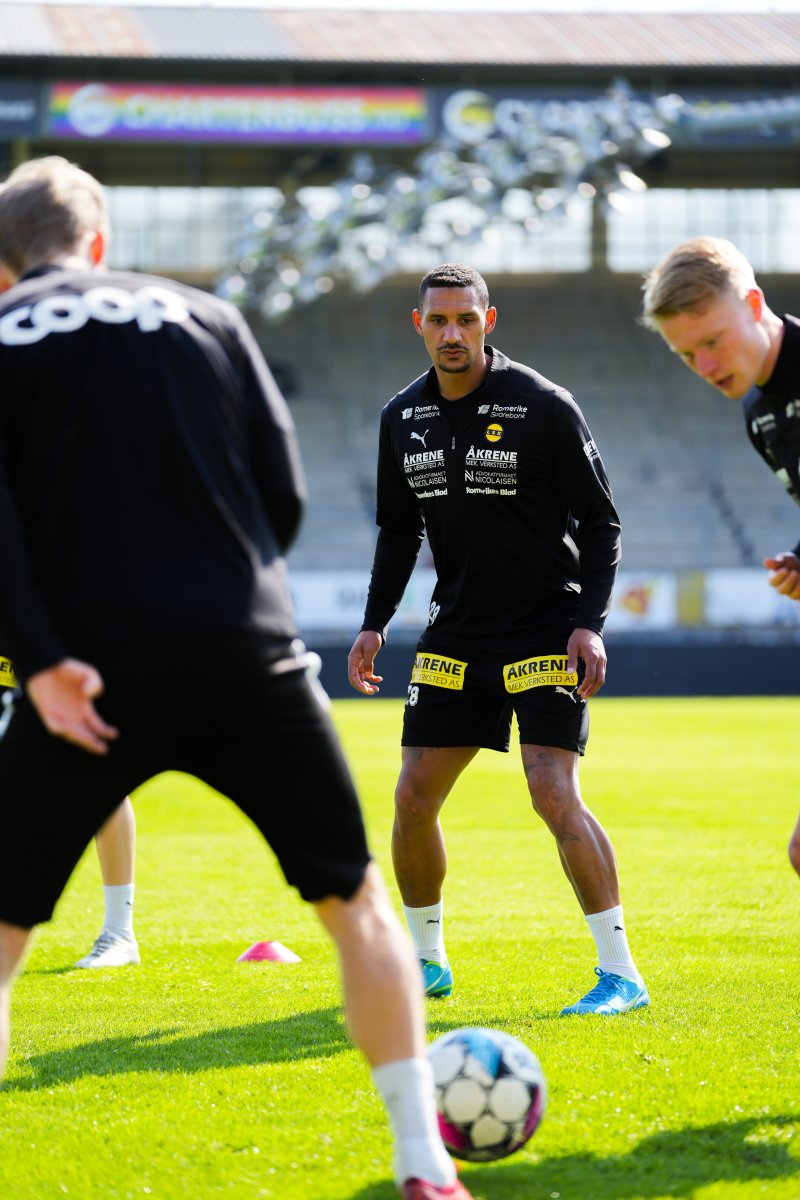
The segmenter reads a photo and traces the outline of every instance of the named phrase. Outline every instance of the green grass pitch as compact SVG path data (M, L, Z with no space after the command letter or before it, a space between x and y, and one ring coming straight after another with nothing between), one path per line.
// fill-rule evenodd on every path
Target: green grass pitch
M451 1001L429 1002L430 1036L464 1025L492 1025L522 1038L541 1058L551 1090L547 1117L526 1149L499 1164L465 1167L463 1177L477 1200L794 1200L800 1198L800 886L784 852L800 801L797 760L800 699L600 699L592 702L592 734L582 772L584 795L616 843L630 943L650 989L652 1008L616 1019L558 1019L559 1009L591 986L595 951L545 828L531 815L517 752L479 755L443 810L451 866L446 889L445 930L457 988ZM171 774L150 783L135 796L139 828L136 928L142 952L141 967L96 971L71 970L97 933L103 909L97 862L90 848L49 926L40 931L13 996L14 1048L0 1102L0 1196L13 1200L184 1200L392 1200L388 1135L379 1099L343 1028L335 956L311 913L285 885L256 833L231 805L191 779ZM360 785L374 849L394 889L388 852L393 787L399 760L400 701L338 701L333 712ZM237 964L237 955L258 940L280 940L303 958L297 965Z

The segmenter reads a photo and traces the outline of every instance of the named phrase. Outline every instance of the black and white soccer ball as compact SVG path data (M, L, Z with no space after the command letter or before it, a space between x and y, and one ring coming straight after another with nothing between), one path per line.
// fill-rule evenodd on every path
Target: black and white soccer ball
M478 1027L452 1031L436 1039L428 1048L436 1086L439 1127L446 1149L456 1158L476 1162L485 1162L504 1158L521 1148L536 1130L544 1113L547 1097L546 1083L538 1058L522 1041L504 1032Z

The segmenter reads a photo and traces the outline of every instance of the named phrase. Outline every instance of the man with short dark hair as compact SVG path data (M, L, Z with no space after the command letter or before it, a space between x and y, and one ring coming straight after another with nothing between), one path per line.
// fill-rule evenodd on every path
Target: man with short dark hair
M608 836L581 799L577 767L588 737L587 700L603 686L607 662L601 636L619 560L619 523L600 456L578 406L566 391L484 343L498 317L483 279L471 266L447 263L423 277L412 321L434 365L382 410L378 468L377 543L364 621L347 662L351 686L368 697L379 690L373 665L427 533L437 574L428 626L420 641L406 701L392 843L395 872L429 997L448 997L454 984L442 933L446 852L438 815L456 780L482 747L508 751L512 711L517 715L523 765L533 806L555 837L561 862L588 922L598 950L597 984L561 1012L614 1015L649 1004L648 992L630 954L622 913L614 852Z
M742 400L748 436L751 443L798 505L800 501L800 323L793 315L780 316L770 309L749 261L728 239L705 236L679 243L649 274L644 283L642 324L660 334L672 351L697 375L727 398ZM800 542L791 550L784 550L764 559L769 584L780 594L800 602ZM790 839L788 854L794 868L800 875L800 816Z
M395 1132L395 1174L404 1200L469 1200L439 1136L416 963L368 850L358 799L329 716L306 675L307 655L296 634L284 559L298 527L304 502L303 479L291 416L243 319L232 307L204 293L161 279L123 272L101 273L108 227L98 181L55 156L25 164L0 189L0 260L15 286L0 299L0 518L4 585L0 595L0 645L10 653L25 694L0 745L0 769L6 802L0 844L0 1069L6 1054L10 987L34 924L47 920L85 846L126 794L164 769L184 770L231 798L258 827L273 849L287 879L316 910L339 950L349 1025L388 1107ZM209 705L208 684L222 681L225 703Z

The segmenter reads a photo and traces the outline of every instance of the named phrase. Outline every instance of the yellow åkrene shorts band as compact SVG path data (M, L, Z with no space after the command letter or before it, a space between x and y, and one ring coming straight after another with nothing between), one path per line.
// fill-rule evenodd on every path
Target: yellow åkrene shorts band
M423 684L455 690L463 690L464 674L468 665L467 662L451 658L423 653L419 653L415 656L415 661L411 676L411 682L415 684Z
M567 672L567 654L554 654L531 658L504 665L503 676L506 692L515 693L543 686L575 687L578 682L577 672Z
M0 686L13 687L17 687L17 681L14 673L12 664L9 659L0 656Z

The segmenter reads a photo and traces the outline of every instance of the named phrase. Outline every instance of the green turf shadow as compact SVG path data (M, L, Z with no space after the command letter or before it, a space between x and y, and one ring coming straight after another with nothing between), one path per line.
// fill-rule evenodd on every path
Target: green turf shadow
M498 1165L467 1167L461 1178L477 1200L519 1200L520 1196L535 1200L556 1195L584 1200L644 1200L667 1197L673 1200L689 1200L699 1189L712 1184L777 1181L797 1177L800 1197L800 1163L788 1153L787 1144L745 1140L757 1131L765 1133L800 1124L800 1113L660 1132L639 1142L629 1153L605 1156L577 1153L534 1163L512 1158ZM351 1200L395 1200L396 1192L389 1183L360 1190Z
M104 1038L30 1057L25 1060L28 1076L7 1080L2 1091L26 1091L67 1085L85 1076L106 1076L138 1072L193 1073L217 1069L331 1057L353 1049L343 1022L341 1009L331 1008L296 1014L283 1019L217 1029L188 1037L181 1037L178 1029L159 1029L140 1035Z

